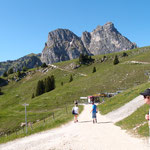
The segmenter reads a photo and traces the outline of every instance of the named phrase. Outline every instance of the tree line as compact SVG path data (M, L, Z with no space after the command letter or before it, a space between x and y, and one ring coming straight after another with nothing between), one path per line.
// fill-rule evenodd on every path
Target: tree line
M37 84L36 89L35 96L38 96L44 93L51 91L55 89L55 80L54 75L50 75L52 76L49 76L43 80L39 80ZM32 98L34 98L34 92L32 95Z

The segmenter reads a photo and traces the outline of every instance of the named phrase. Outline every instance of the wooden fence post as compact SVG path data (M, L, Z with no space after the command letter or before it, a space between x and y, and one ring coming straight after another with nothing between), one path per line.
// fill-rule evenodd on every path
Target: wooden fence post
M55 119L54 112L53 113L53 119Z
M66 109L66 113L68 114L67 105L65 105Z

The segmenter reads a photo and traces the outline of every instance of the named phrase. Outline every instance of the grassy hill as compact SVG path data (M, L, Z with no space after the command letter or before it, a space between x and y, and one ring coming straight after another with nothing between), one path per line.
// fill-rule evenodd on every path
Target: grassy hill
M106 113L122 105L133 98L139 93L138 86L143 86L142 90L150 86L147 82L149 78L146 73L150 71L150 64L133 63L130 61L137 61L150 62L150 47L145 47L136 49L127 51L126 52L129 56L123 57L123 52L109 54L105 55L107 59L102 62L104 55L93 56L95 62L90 65L83 65L76 69L70 69L70 64L78 64L78 59L54 64L60 68L53 68L49 67L48 71L43 73L41 68L29 70L30 72L27 76L18 82L12 81L6 86L2 87L2 91L4 94L0 96L0 132L12 132L16 129L20 127L21 122L24 122L24 106L21 105L28 102L29 106L27 107L28 115L28 122L37 122L37 120L41 120L47 118L55 112L56 116L63 115L57 121L63 123L73 118L72 116L64 113L67 107L69 112L71 112L71 108L74 100L78 100L81 96L85 96L92 95L97 93L110 92L115 92L119 90L124 90L124 96L128 97L127 101L123 102L118 106L120 98L119 95L113 98L112 97L112 102L108 108L108 110L104 108L106 104L100 107L105 109ZM43 80L49 75L54 75L56 83L56 88L52 91L41 95L32 99L31 97L34 92L35 94L36 85L39 80ZM119 59L120 63L116 65L113 65L113 61L116 54ZM74 76L73 77L73 81L69 82L70 75ZM92 73L94 67L96 67L96 72ZM61 119L63 118L67 118L63 121ZM63 86L61 84L63 81ZM86 76L81 75L85 74ZM40 129L43 130L44 128ZM134 95L131 94L134 93Z

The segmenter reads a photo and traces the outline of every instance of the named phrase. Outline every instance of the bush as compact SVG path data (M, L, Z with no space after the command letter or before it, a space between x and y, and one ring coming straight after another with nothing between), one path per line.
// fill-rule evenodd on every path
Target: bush
M44 63L40 66L43 68L49 67L45 64L47 63Z
M123 52L122 57L125 57L129 55L125 52Z
M17 74L18 75L16 76L21 77L21 75L22 75L20 71L18 69Z
M11 68L8 70L8 74L13 74L13 68Z
M25 65L23 68L23 72L27 71L28 69Z

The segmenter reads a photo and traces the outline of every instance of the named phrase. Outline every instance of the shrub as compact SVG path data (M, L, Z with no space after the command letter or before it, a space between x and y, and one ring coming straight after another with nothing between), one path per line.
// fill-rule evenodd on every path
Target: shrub
M45 64L47 63L44 63L40 66L43 68L49 67Z
M28 69L25 65L23 68L23 72L27 71Z
M8 70L8 74L13 74L13 68L11 68Z
M123 52L122 57L125 57L129 55L125 52Z

